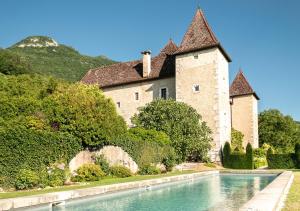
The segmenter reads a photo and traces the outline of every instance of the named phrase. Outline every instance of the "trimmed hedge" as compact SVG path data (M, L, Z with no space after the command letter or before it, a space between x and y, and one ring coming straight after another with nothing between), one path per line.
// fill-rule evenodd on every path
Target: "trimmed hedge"
M21 127L14 127L16 128L0 131L0 186L7 187L11 187L13 186L17 175L20 169L24 169L31 170L35 172L39 172L45 167L57 162L63 162L68 163L81 149L80 141L67 133L57 133L42 131L38 131Z
M227 142L226 142L223 149L223 165L225 168L240 169L253 169L254 167L253 156L253 152L252 147L250 143L249 142L246 149L246 153L242 152L235 151L231 152L231 148L229 143Z
M279 154L274 154L274 152L271 148L268 150L267 157L268 167L271 169L291 169L300 168L300 145L296 143L295 148L295 153Z

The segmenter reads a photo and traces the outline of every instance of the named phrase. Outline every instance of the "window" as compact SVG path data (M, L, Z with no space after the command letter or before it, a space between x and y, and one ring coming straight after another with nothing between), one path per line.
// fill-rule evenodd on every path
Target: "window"
M119 109L121 105L120 102L117 102L117 106Z
M160 98L163 99L167 99L168 95L168 91L167 88L161 88L160 91Z
M199 92L200 90L200 85L199 84L195 84L194 86L193 84L193 91L195 92Z
M139 93L137 92L135 92L135 100L139 100Z
M194 54L194 59L198 59L198 54Z

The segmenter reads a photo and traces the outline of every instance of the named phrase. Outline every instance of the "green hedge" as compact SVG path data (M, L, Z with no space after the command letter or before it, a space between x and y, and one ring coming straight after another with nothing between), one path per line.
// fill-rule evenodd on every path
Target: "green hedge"
M296 168L295 155L294 153L289 153L287 154L268 154L267 157L268 167L271 169L292 169Z
M226 142L223 149L223 164L225 168L240 169L253 169L254 167L253 156L253 152L251 144L248 144L246 149L246 153L242 152L236 152L238 151L231 152L231 148L229 143L227 142Z
M17 127L10 129L0 131L0 186L6 187L10 187L14 185L15 179L20 169L26 169L38 172L47 166L56 162L68 162L82 149L79 141L71 135L64 133L57 133L42 131L38 131L21 127Z

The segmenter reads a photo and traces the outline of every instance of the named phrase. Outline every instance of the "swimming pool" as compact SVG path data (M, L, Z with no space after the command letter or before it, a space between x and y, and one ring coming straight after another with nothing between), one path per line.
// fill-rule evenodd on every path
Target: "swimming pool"
M156 211L195 210L237 210L254 196L259 191L266 187L271 182L276 178L276 174L217 174L213 175L205 176L196 179L167 184L134 190L124 191L116 193L102 195L90 198L75 200L67 202L65 205L58 207L53 207L52 210L70 210L78 211L84 210L95 211L93 210L114 211L144 211L152 210ZM45 206L34 210L49 210L49 206Z

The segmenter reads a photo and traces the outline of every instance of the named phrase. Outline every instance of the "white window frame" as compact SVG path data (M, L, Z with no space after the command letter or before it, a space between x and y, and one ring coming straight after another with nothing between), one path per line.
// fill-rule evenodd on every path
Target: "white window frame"
M194 93L199 93L201 89L201 88L199 84L193 84L192 89ZM199 90L197 92L196 87L197 86L199 86Z
M166 89L166 98L167 100L169 98L169 94L168 87L160 87L159 92L159 98L162 99L163 99L161 95L161 91L162 89Z

